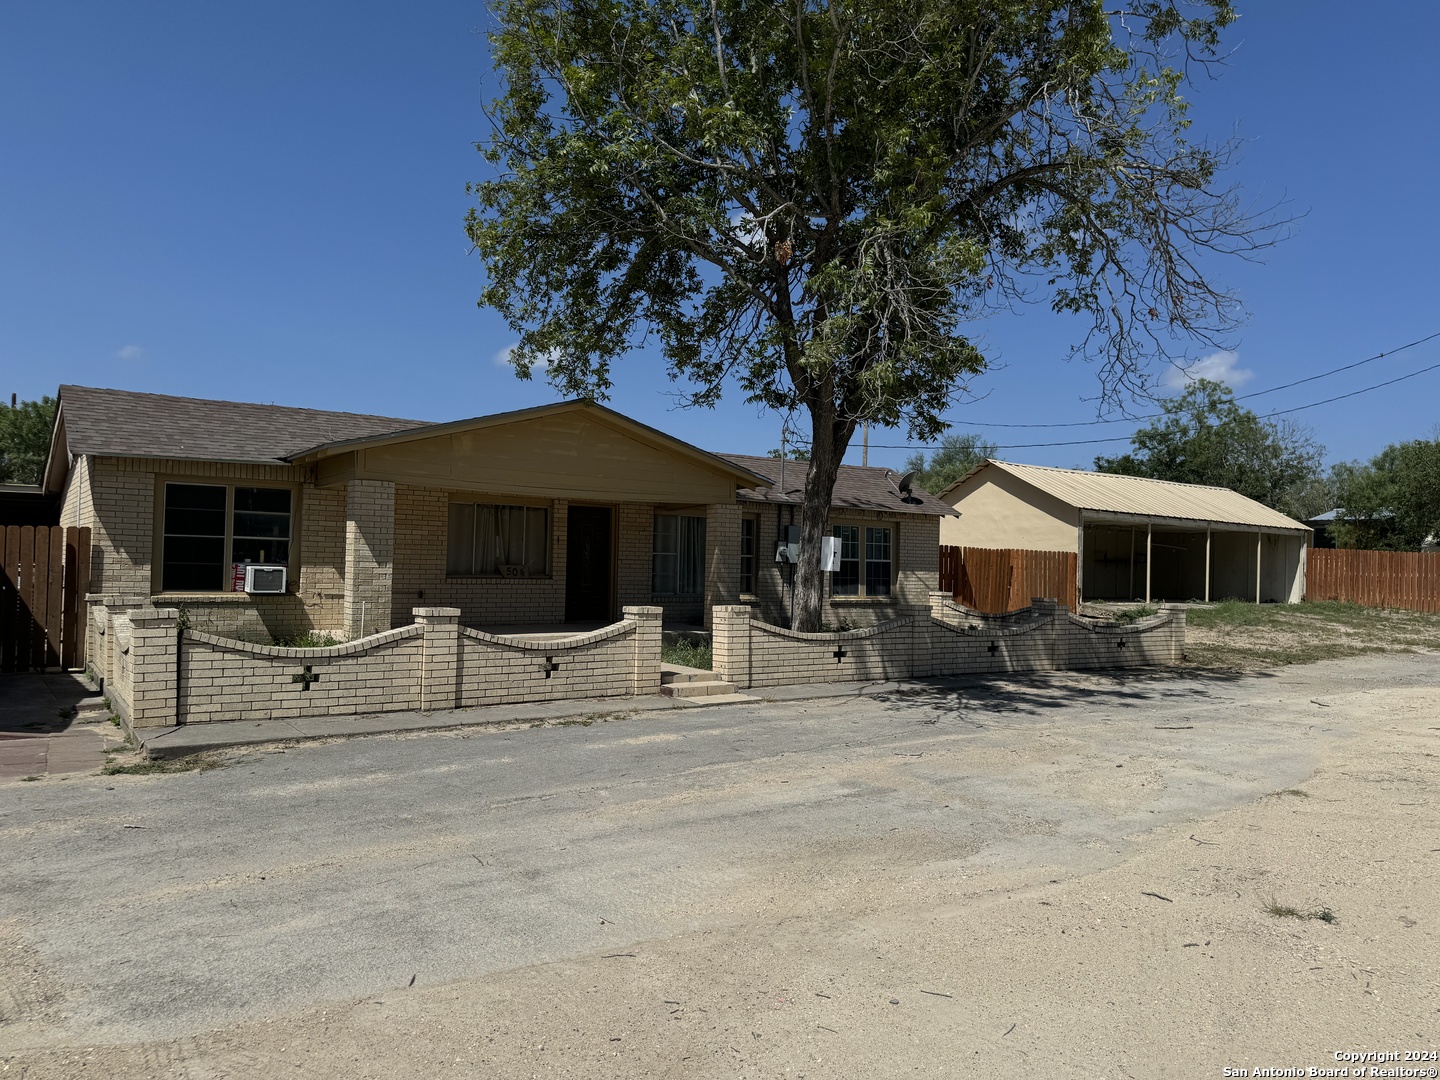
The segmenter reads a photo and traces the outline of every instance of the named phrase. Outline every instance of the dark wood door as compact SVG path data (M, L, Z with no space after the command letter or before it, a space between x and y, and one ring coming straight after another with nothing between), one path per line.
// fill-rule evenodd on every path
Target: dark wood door
M612 542L611 510L607 507L571 506L568 510L567 543L566 622L609 621L613 615L611 603Z

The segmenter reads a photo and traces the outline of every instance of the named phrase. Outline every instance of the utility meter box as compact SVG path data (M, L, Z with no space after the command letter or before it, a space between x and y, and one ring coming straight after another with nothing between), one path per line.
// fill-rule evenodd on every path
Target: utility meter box
M781 536L778 542L775 559L776 563L787 563L794 565L798 563L800 547L800 527L796 525L788 525L781 528Z

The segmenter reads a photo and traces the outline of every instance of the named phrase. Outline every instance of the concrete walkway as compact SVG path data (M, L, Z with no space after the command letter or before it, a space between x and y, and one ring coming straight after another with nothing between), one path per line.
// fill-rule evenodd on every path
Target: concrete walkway
M64 673L0 675L0 782L52 774L95 771L104 764L104 733L96 723L108 717L108 710L94 690L77 674Z

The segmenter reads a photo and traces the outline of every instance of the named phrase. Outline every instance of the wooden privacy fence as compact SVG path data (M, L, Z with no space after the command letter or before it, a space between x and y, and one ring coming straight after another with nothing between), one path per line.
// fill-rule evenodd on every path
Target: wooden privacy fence
M942 546L940 550L940 590L949 592L958 604L986 613L1003 613L1027 607L1034 596L1055 599L1072 610L1076 608L1077 557L1075 552Z
M0 529L0 672L13 672L54 667L77 668L85 661L86 606L84 602L90 579L91 530L87 528L12 526Z
M1440 552L1400 552L1333 549L1313 549L1309 552L1306 573L1306 599L1311 601L1330 600L1352 602L1368 606L1397 608L1440 613Z

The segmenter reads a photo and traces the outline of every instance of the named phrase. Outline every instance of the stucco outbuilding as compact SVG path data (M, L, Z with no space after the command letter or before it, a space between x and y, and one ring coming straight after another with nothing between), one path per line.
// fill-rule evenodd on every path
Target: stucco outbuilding
M960 516L941 520L942 545L1076 552L1079 596L1084 600L1205 600L1235 598L1264 602L1297 602L1302 599L1311 528L1258 502L1225 488L985 460L940 495Z

